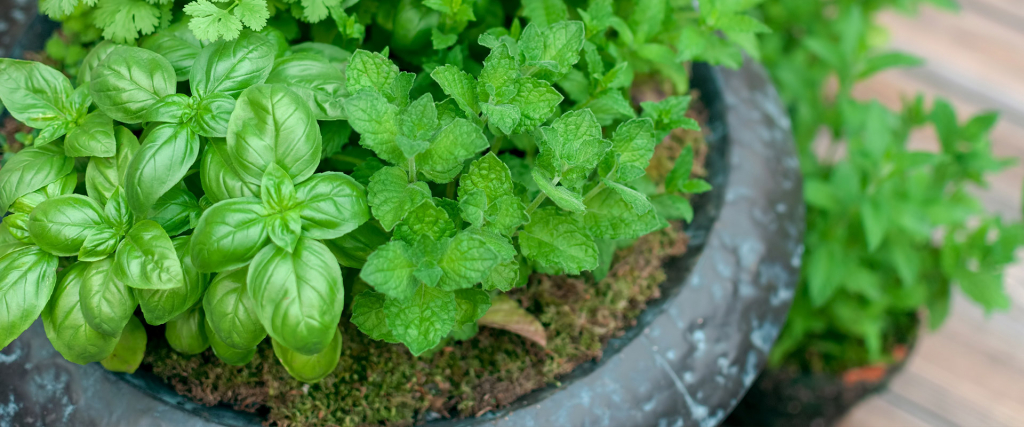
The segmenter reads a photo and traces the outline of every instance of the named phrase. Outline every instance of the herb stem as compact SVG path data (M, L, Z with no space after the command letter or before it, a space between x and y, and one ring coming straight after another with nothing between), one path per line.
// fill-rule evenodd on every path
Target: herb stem
M494 142L491 146L491 148L490 152L495 154L496 155L497 155L503 144L504 140L506 137L505 135L497 135Z
M417 181L417 173L415 161L415 157L411 157L408 159L409 177L409 182L412 183Z

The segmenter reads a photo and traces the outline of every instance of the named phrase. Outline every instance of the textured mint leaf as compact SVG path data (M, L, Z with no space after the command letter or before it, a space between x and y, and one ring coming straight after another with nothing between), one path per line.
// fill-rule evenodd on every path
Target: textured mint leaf
M486 198L486 205L504 196L513 194L513 184L509 168L493 153L489 153L474 161L470 166L468 172L461 176L458 191L460 201L474 190L482 190Z
M477 116L480 112L477 95L477 86L476 81L472 76L453 65L445 65L434 69L431 73L431 76L439 85L446 94L453 98L458 105L469 115Z
M440 130L437 136L426 151L416 156L415 160L418 170L428 179L437 183L447 183L454 179L462 170L466 161L475 156L481 151L489 147L488 139L484 136L482 129L465 119L457 119Z
M478 99L482 102L489 102L497 104L507 103L518 92L519 65L517 60L509 51L508 47L502 44L493 49L489 55L484 61L484 66L479 75L477 87Z
M427 199L411 210L395 228L394 237L413 245L423 236L427 237L434 241L440 241L445 238L454 236L456 231L455 226L446 211L436 206Z
M491 299L489 293L476 288L462 289L455 291L455 295L457 310L455 328L460 328L466 325L473 324L487 312L491 305Z
M384 308L388 327L391 329L396 339L406 345L415 357L437 345L451 331L455 324L458 311L454 292L429 287L421 284L415 291L411 297L403 299L387 298Z
M567 19L568 11L565 3L561 0L523 0L523 13L531 22L543 27Z
M651 198L651 202L659 216L667 220L685 220L687 223L692 222L694 214L693 208L689 200L684 197L674 194L661 194Z
M382 293L367 290L356 295L352 303L352 311L351 322L359 328L359 330L373 339L393 343L398 342L395 338L393 333L387 325L384 309L386 296Z
M656 135L656 139L661 140L673 130L679 128L690 130L699 130L699 124L694 120L685 116L692 98L688 96L670 96L659 102L646 101L641 103L642 111L641 117L653 119Z
M609 239L631 239L640 237L667 225L662 219L658 218L657 213L648 206L648 210L642 214L638 214L635 208L617 191L611 188L605 188L586 200L587 211L584 217L586 228L593 237Z
M561 211L554 207L545 207L531 213L531 221L527 223L519 234L519 241L523 256L545 267L559 269L568 274L578 274L582 271L595 269L598 265L598 250L596 244L584 225L582 218L578 215Z
M636 112L631 104L622 91L614 90L608 90L593 99L588 105L597 118L599 123L603 126L609 126L619 121L631 119L636 117Z
M634 7L633 12L629 19L629 24L634 33L634 38L637 44L647 42L652 37L662 32L662 28L666 19L668 5L666 0L638 0ZM706 7L701 7L702 11Z
M381 246L369 256L359 276L376 290L392 298L404 299L411 297L420 281L413 274L420 265L414 259L413 247L400 240L395 240Z
M389 103L383 95L372 91L366 91L356 94L349 98L344 106L350 125L360 136L360 144L373 151L383 159L394 164L403 164L406 158L396 142L396 138L399 134L398 121L399 108Z
M631 206L635 214L643 216L654 207L645 195L629 187L610 180L603 180L602 182L617 193L627 203Z
M430 142L439 126L437 111L431 95L428 93L411 103L399 113L398 120L399 135L396 142L404 157L412 158L429 148Z
M646 174L646 170L653 155L657 143L653 135L653 122L649 119L632 119L619 125L612 137L612 147L601 163L599 171L602 176L607 176L614 169L616 174L611 179L620 182L629 182Z
M686 145L683 149L679 156L676 160L672 169L666 177L665 186L667 192L673 192L677 193L684 192L683 187L690 179L694 162L694 153L692 145Z
M459 232L449 243L438 264L443 273L437 285L440 289L453 290L469 288L482 281L489 275L491 270L501 261L501 257L491 246L489 242L474 233L468 232Z
M435 50L442 50L447 48L451 46L456 43L458 39L458 35L454 34L446 34L442 32L435 27L432 30L431 35L432 45Z
M600 125L591 111L586 109L566 113L554 121L551 126L541 128L543 138L538 143L540 154L537 161L539 166L555 177L559 177L561 183L568 187L575 188L582 184L612 145L603 139Z
M515 195L507 195L490 204L485 212L487 222L484 228L505 235L511 235L521 225L529 220L529 216L525 212L526 206L520 197Z
M410 184L406 172L396 167L386 167L372 175L368 188L368 200L373 216L378 219L383 227L390 231L410 211L424 201L430 199L430 191L426 183L418 182Z
M541 191L545 194L561 208L572 212L583 213L587 208L584 204L582 195L564 187L553 184L551 178L546 176L541 170L537 169L533 171L533 177Z
M543 123L554 114L563 97L559 92L552 87L550 83L530 77L523 77L518 80L519 87L516 95L511 99L510 104L519 108L521 117L513 133L524 133L532 130Z
M388 101L401 108L407 107L410 99L409 94L415 82L416 74L402 71L397 76L390 86L383 92Z
M482 283L483 290L493 290L498 289L506 293L518 285L519 280L520 266L518 261L513 259L504 261L496 266Z
M542 27L536 23L531 23L525 28L519 41L519 47L526 60L525 65L541 68L552 72L559 76L568 72L580 59L579 53L583 46L586 32L582 21L561 21L546 27Z
M399 68L387 58L379 53L358 49L352 55L346 69L347 89L349 93L355 94L364 89L370 89L382 94L392 87L399 74Z
M488 204L487 197L483 190L478 189L471 191L461 191L459 200L460 216L466 221L477 226L483 226L485 221Z
M490 103L483 103L479 106L489 122L499 129L503 134L507 135L513 132L517 127L521 119L521 115L519 107L509 104L494 105Z

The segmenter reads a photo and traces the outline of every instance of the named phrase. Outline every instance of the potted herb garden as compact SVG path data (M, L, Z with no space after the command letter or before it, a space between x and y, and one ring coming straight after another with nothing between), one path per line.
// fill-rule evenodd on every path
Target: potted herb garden
M622 390L597 391L599 398L649 415L714 422L723 418L764 362L792 296L803 228L800 180L783 115L765 75L754 65L728 75L692 61L740 67L766 28L735 1L676 5L662 0L564 2L560 0L470 1L149 2L145 0L41 1L40 11L63 22L36 60L0 59L0 98L10 115L0 184L0 344L6 360L0 385L17 397L21 420L62 412L62 423L132 426L147 422L306 425L406 425L450 418L479 421L588 423L602 415L589 407L569 416L558 403L611 383ZM61 391L45 399L24 391L42 375L55 381L54 390L90 388L95 402ZM737 257L737 276L721 270L722 258ZM685 384L708 383L707 393L691 397ZM704 352L706 339L732 343ZM756 194L726 201L726 190ZM651 377L640 385L607 379ZM668 324L684 333L659 335ZM720 310L752 315L738 320Z
M771 355L770 364L729 420L729 425L831 425L866 395L881 389L902 366L917 339L920 323L937 329L949 313L952 295L957 289L988 312L1009 308L1009 297L1003 289L1003 271L1014 259L1014 253L1024 242L1024 226L1007 222L987 212L971 192L972 185L984 185L987 176L1010 163L993 157L989 135L998 115L985 112L962 122L948 101L939 99L927 104L921 95L907 99L899 112L853 96L854 84L888 68L920 65L920 60L906 54L887 52L872 31L874 15L888 8L911 8L920 2L847 2L837 12L824 3L795 1L764 4L761 12L767 23L778 30L769 35L764 55L792 112L806 183L804 195L808 205L808 226L802 278L789 319ZM923 128L933 128L938 138L938 151L913 150L907 145L911 134ZM813 143L822 129L828 130L829 149L817 151ZM838 91L821 95L830 78L838 82Z

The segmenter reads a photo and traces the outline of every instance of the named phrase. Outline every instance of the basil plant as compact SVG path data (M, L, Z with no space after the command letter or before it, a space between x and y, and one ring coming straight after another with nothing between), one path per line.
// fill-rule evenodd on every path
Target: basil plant
M633 81L611 43L593 44L583 21L562 21L480 36L487 57L477 68L446 64L418 74L400 70L388 54L310 42L290 47L269 28L214 42L200 41L176 24L142 41L143 48L102 42L87 55L75 81L41 63L0 58L0 99L16 119L38 130L33 144L14 154L0 170L0 211L9 213L0 225L0 348L8 345L41 315L48 338L64 357L76 363L102 362L110 369L133 372L143 357L146 335L138 316L151 325L164 325L165 340L180 353L195 354L210 348L224 363L246 365L267 335L280 362L300 381L314 382L334 371L343 344L338 327L345 312L357 328L374 339L403 344L417 356L450 339L470 339L494 295L524 284L531 273L578 274L609 264L616 242L633 239L694 215L685 194L708 191L707 182L690 178L693 152L686 149L662 185L645 175L656 144L674 128L697 128L685 115L690 98L678 96L643 104L643 112L589 108L593 101L566 102L554 83L582 74L576 67L584 50L594 87L622 99ZM359 144L347 144L354 129ZM620 65L604 67L609 57Z

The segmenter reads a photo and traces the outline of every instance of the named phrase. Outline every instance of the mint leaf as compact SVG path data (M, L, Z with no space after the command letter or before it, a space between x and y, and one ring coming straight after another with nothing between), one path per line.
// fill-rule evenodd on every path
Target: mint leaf
M552 206L535 210L531 215L531 220L519 234L519 242L523 255L544 267L557 268L568 274L578 274L582 271L595 269L598 265L598 250L594 241L578 215L560 211Z
M544 28L534 23L529 24L523 31L519 44L520 49L526 59L525 65L541 68L552 72L559 76L565 74L578 62L580 57L579 53L583 46L585 38L585 28L583 22L577 21L562 21Z
M650 211L653 207L651 203L646 196L633 189L621 184L608 180L602 180L602 182L617 193L625 201L629 204L637 215L642 215Z
M384 311L385 302L386 298L385 294L368 290L357 294L353 300L352 305L352 315L350 321L359 328L359 330L373 339L393 343L398 342L393 333L386 323L386 315Z
M586 179L612 145L603 139L600 125L591 111L585 109L566 113L554 121L551 126L541 128L543 138L537 142L540 149L537 164L552 176L561 178L560 182L571 189L580 186Z
M418 182L409 184L407 173L396 167L385 167L372 176L368 188L368 201L372 213L386 230L390 230L411 210L425 200L430 199L430 191L426 183Z
M497 289L506 292L517 286L520 279L520 263L514 259L504 261L496 266L482 283L483 290L493 290Z
M420 265L414 261L413 247L400 240L394 240L380 247L368 257L359 276L378 291L392 298L404 299L411 297L420 281L413 275Z
M345 109L349 123L360 135L359 144L373 151L383 159L394 164L403 164L406 158L396 142L397 136L399 135L398 120L399 108L389 103L385 97L379 93L367 90L356 94L349 98L345 104Z
M619 182L629 182L645 175L651 158L654 154L655 147L657 143L653 135L653 122L647 118L641 119L632 119L619 125L612 137L612 147L601 163L600 172L602 176L606 176L613 170L617 171L612 179ZM692 164L692 149L688 145L691 155L691 166Z
M442 50L447 48L451 46L457 42L458 38L457 34L446 34L442 32L436 28L433 28L431 34L432 45L435 50Z
M647 202L647 210L643 213L637 213L638 209L633 205L618 191L612 188L605 188L586 200L586 207L587 211L584 217L586 228L594 238L617 239L630 239L639 237L654 231L667 225L662 219L658 218L655 210L650 208L650 202ZM638 205L643 203L634 200Z
M565 3L561 0L523 0L523 13L531 22L541 26L547 26L553 23L567 19L568 13Z
M469 288L482 281L489 275L491 270L500 262L500 257L486 240L471 232L460 232L451 239L442 257L438 261L438 265L443 273L437 285L439 289L452 290Z
M484 66L478 78L477 90L479 100L483 102L489 102L497 104L507 103L518 92L517 81L520 76L518 60L509 52L508 46L502 44L493 49L489 55L484 61Z
M462 170L465 162L481 151L489 147L488 141L479 127L464 119L457 119L440 130L437 136L426 151L416 156L415 160L418 170L429 180L439 183L447 183L454 179Z
M539 188L545 194L561 208L573 212L581 213L585 211L586 207L583 202L583 197L578 193L561 186L557 186L553 184L551 179L540 170L537 169L533 171L533 177Z
M479 106L489 122L498 128L505 135L512 133L519 123L521 116L520 110L517 106L508 104L494 105L490 103L483 103Z
M690 201L684 197L673 194L662 194L651 197L651 202L658 216L667 220L683 220L688 223L693 221L694 211Z
M394 237L413 245L424 235L434 241L440 241L444 238L454 236L456 231L455 226L446 211L436 206L427 199L411 210L395 228Z
M434 134L439 127L437 111L431 95L428 93L411 103L399 114L398 123L400 134L395 141L405 158L412 158L426 150L429 146Z
M480 114L480 108L478 103L476 82L472 76L453 65L444 65L433 70L430 75L439 85L446 94L452 97L459 106L469 115L474 116Z
M454 293L426 286L421 284L415 291L411 297L404 299L386 298L384 309L388 326L392 331L396 339L405 344L413 355L417 356L437 345L454 327L458 310Z
M356 94L363 89L370 89L381 94L390 89L398 77L399 68L386 57L378 53L357 49L350 58L346 69L347 89L349 93Z
M672 169L667 176L665 182L666 192L674 192L679 193L684 192L684 184L689 181L694 162L694 153L692 145L686 145L683 149L679 156L676 160Z
M519 87L517 93L510 101L511 105L517 107L520 113L520 119L513 132L518 133L524 133L532 130L543 123L552 116L563 99L562 95L547 82L529 77L523 77L518 80Z
M455 291L455 297L457 309L455 328L460 328L469 324L473 324L487 312L491 305L491 299L489 294L482 290L474 288L462 289Z

